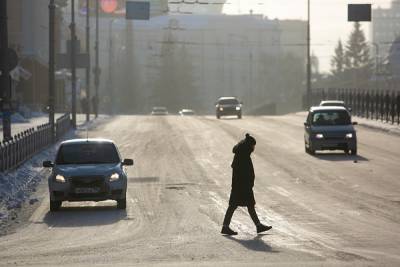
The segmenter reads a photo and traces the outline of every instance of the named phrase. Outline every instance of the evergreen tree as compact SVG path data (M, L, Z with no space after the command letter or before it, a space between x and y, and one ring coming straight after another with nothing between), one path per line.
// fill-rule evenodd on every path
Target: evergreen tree
M333 76L340 76L344 72L346 64L346 60L345 53L341 40L339 39L338 43L335 49L335 55L332 57L331 62L331 72Z
M345 67L349 70L355 75L359 78L364 79L369 78L372 72L372 62L370 58L369 50L364 33L361 28L360 22L354 22L354 28L350 35L349 39L346 46L345 59Z

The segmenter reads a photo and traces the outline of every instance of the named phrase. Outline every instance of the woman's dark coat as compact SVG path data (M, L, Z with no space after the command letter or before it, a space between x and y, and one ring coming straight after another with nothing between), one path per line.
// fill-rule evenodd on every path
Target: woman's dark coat
M255 176L252 161L250 156L253 151L252 145L244 140L240 142L233 148L234 158L231 166L233 170L232 175L232 188L229 203L229 205L234 206L255 206L255 201L253 191Z

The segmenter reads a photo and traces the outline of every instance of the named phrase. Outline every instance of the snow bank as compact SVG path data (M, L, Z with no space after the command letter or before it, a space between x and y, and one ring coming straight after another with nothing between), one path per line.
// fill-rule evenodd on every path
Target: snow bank
M35 191L38 184L45 176L45 172L42 166L42 162L47 159L53 159L56 149L56 145L53 146L36 155L31 159L27 161L17 169L13 171L4 173L0 173L0 224L3 220L7 220L12 210L21 208L22 204L29 199L31 194ZM30 198L29 203L34 204L38 200Z

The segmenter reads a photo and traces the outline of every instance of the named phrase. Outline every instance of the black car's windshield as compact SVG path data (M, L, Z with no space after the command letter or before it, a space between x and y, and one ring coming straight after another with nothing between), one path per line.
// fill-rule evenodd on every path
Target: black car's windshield
M118 153L114 144L106 143L97 143L95 144L91 143L86 144L65 144L60 147L56 160L56 164L97 164L116 163L120 162L120 158Z
M221 105L235 105L239 104L238 100L236 99L222 99L217 102Z
M312 117L312 124L317 126L332 125L347 125L351 124L351 119L347 111L343 110L331 110L333 111L327 110L328 111L323 110L325 111L315 111Z

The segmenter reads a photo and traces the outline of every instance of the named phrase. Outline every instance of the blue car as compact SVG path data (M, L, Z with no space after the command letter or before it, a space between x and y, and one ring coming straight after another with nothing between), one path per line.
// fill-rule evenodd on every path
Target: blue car
M126 209L127 174L124 166L129 166L133 165L133 159L126 159L122 161L118 150L113 141L104 139L76 139L62 142L56 155L55 162L47 161L43 161L43 166L52 168L52 172L48 180L50 199L50 211L57 211L61 206L63 201L101 201L110 199L117 201L117 208L122 209Z
M354 127L358 122L351 122L351 117L349 112L345 107L337 106L321 106L317 107L311 107L308 114L306 122L304 124L305 130L304 134L305 148L306 153L314 154L318 150L343 150L345 153L355 155L357 154L357 138L356 131Z

